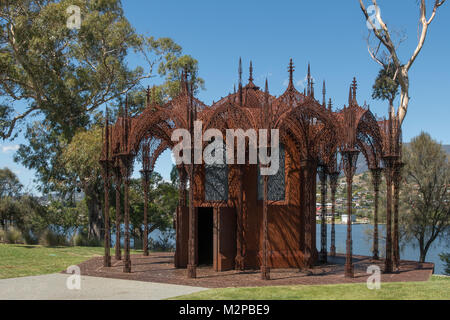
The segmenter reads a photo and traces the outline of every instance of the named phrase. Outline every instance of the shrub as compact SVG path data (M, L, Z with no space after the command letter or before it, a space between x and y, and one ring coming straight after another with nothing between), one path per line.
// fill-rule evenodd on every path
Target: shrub
M77 232L72 238L70 243L74 246L93 247L100 247L103 245L101 240L99 239L90 239L86 233L82 232Z
M442 254L441 253L440 258L446 265L445 273L448 275L450 275L450 253L445 253L447 254Z
M16 244L22 242L22 235L20 231L14 228L9 228L6 232L6 243L12 244Z
M39 240L38 237L35 236L32 231L28 230L29 231L22 232L22 236L25 243L25 244L30 245L34 245L38 244Z
M59 246L66 246L67 244L67 240L65 235L56 233L54 231L50 230L46 230L42 235L39 240L39 244L46 246L52 247Z
M154 240L150 238L149 243L149 248L151 251L158 252L169 252L174 251L175 247L174 238L174 232L172 231L168 231L166 232L161 232L161 235L160 235L158 240Z

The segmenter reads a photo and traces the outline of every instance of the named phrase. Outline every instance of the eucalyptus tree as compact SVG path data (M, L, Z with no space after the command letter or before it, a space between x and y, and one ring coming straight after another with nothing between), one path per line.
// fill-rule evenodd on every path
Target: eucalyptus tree
M397 110L397 117L402 125L407 113L410 99L409 92L410 85L409 72L411 68L424 46L428 33L431 24L435 18L439 8L447 1L445 0L434 0L431 13L427 18L427 5L426 0L419 0L419 17L418 42L416 47L407 62L403 64L398 53L398 44L394 43L393 30L388 27L381 15L381 10L377 0L371 0L374 14L370 15L368 9L364 4L364 0L359 0L360 7L367 21L367 25L370 27L369 36L372 32L378 43L372 47L368 42L368 47L369 53L372 59L388 72L393 71L390 75L394 84L398 81L400 88L400 101ZM389 112L394 113L393 109Z
M160 103L179 92L179 80L182 69L188 69L194 77L197 90L203 86L203 80L198 77L198 62L188 55L184 55L181 47L169 38L157 38L138 34L125 16L120 0L93 1L89 0L5 0L0 2L0 139L14 139L22 132L27 142L21 145L14 159L28 168L36 170L36 179L40 184L39 189L44 193L56 191L66 198L81 186L80 174L66 165L64 150L80 130L89 130L102 121L101 111L109 104L115 114L124 101L124 95L129 95L132 111L142 110L145 100L144 83L152 78L158 78L160 85L153 90ZM130 67L131 56L139 62L136 67ZM72 19L80 21L78 27Z

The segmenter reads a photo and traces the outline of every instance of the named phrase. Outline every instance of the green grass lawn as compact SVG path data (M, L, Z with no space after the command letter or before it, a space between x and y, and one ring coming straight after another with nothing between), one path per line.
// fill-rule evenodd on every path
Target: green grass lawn
M102 256L105 250L100 247L48 247L38 246L16 245L10 245L0 244L0 279L13 278L54 273L60 272L64 270L69 266L78 264L91 258L97 256ZM112 249L110 254L114 255L114 250Z
M450 300L450 277L433 276L431 280L427 282L383 283L380 290L369 290L365 284L352 284L309 286L291 286L269 287L247 288L235 288L217 289L209 290L175 298L175 300L429 300Z

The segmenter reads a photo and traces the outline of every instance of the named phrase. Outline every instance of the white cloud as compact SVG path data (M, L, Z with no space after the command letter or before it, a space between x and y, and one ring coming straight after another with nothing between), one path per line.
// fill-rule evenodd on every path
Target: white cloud
M1 149L3 153L7 153L12 151L16 151L18 150L20 146L18 145L11 145L7 146L1 146Z

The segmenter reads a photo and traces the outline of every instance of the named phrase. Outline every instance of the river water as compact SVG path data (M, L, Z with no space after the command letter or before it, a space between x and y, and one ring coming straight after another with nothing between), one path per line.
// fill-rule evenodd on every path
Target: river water
M373 225L367 224L354 224L352 227L353 249L353 254L359 255L372 256L372 243ZM435 274L444 274L445 265L438 255L444 252L450 252L449 243L448 239L440 238L442 239L437 239L427 253L426 261L431 262L435 264ZM408 260L418 261L420 256L420 251L416 243L412 242L406 244L402 244L400 255L401 259ZM346 247L347 226L339 224L340 225L336 225L336 250L340 253L345 253ZM384 241L380 241L379 248L380 257L384 257L385 246ZM320 251L320 226L318 223L317 228L317 247ZM331 225L328 225L328 235L327 240L328 244L328 248L330 248L330 239ZM385 234L384 225L379 225L379 231L380 237Z

